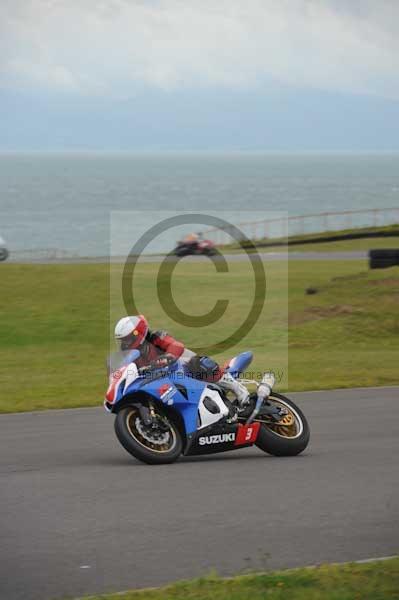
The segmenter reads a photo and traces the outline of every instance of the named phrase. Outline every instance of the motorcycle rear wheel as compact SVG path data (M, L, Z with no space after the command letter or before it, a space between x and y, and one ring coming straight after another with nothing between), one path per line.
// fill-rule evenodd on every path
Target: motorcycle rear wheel
M162 424L164 432L156 430L152 432L151 428L146 427L142 421L137 407L133 406L127 406L118 413L115 419L115 432L119 441L126 451L139 460L148 464L166 464L174 462L181 455L183 448L183 444L180 432L174 422L166 415L160 413L156 413L156 417Z
M266 424L262 421L256 444L256 446L265 452L275 456L294 456L299 454L304 451L308 444L310 436L310 432L309 425L306 418L300 409L291 400L284 396L273 391L269 397L269 401L288 410L288 416L284 418L282 423L270 423Z

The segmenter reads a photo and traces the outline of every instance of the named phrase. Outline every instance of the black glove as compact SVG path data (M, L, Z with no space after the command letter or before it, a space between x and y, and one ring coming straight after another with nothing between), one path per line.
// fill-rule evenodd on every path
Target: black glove
M175 362L177 359L173 354L169 353L161 354L158 358L151 362L157 367L165 367Z

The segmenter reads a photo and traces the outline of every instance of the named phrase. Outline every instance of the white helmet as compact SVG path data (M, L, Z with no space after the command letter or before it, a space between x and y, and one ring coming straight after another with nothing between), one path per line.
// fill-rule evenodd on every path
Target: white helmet
M129 350L140 347L148 332L148 323L146 319L142 314L137 316L129 316L121 318L116 325L114 334L117 341L120 345L121 350Z

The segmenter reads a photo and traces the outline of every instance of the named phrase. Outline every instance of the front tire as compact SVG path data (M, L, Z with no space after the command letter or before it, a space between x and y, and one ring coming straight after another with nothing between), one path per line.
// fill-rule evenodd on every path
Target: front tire
M176 461L182 452L183 448L182 438L178 428L171 418L165 414L157 412L156 417L162 423L163 429L161 437L157 432L153 433L146 428L142 421L137 407L133 406L127 406L118 413L115 419L115 432L119 441L126 451L142 462L149 464L167 464Z
M188 255L189 253L186 248L179 248L175 250L175 255L179 257L182 257Z
M289 425L279 425L278 423L262 424L256 442L256 446L266 453L276 456L294 456L299 454L304 451L308 444L310 436L310 430L306 418L300 409L290 400L286 397L273 391L268 400L279 406L285 407L289 412L287 419L287 423L292 423Z

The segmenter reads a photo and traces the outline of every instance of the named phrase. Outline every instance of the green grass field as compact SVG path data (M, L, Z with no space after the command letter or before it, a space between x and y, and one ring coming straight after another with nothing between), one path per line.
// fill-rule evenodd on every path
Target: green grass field
M308 234L292 236L288 239L297 243L287 246L287 239L275 240L273 242L285 242L282 246L270 246L262 244L270 244L272 240L268 239L260 240L256 240L255 243L259 252L272 252L281 251L288 248L289 252L337 252L360 251L367 251L370 249L384 249L399 248L399 224L389 226L345 229L333 232L325 232L314 234ZM381 235L380 237L350 239L335 241L328 241L333 236L337 235L360 234L363 233L380 233L387 232L396 234L390 237ZM222 246L224 253L242 253L242 248L236 244ZM324 241L313 241L311 240L324 238ZM300 243L301 241L310 241L312 243Z
M367 251L371 249L399 249L399 236L397 237L388 237L366 238L350 240L343 240L332 242L317 242L305 244L297 244L289 246L284 245L280 246L257 246L258 253L274 253L287 251L291 253L300 252L336 252ZM242 249L229 247L226 251L223 247L223 252L229 254L242 254Z
M399 384L399 344L399 267L369 272L364 261L296 261L289 264L289 273L285 262L272 262L267 265L267 293L265 309L255 328L232 348L214 356L221 362L241 350L250 349L255 352L254 371L271 368L281 375L278 389L301 390L359 386ZM105 359L110 347L110 334L114 321L126 311L120 300L120 266L113 266L110 287L109 266L101 264L23 265L1 264L0 335L1 384L0 412L8 412L61 407L93 406L101 404L106 384ZM214 326L202 329L179 325L166 316L157 299L155 280L157 266L149 263L139 266L135 280L135 300L139 309L147 315L154 328L166 328L190 347L218 340L232 331L248 312L253 290L253 277L246 263L231 263L229 273L217 274L212 264L181 262L176 268L173 280L173 294L177 305L190 314L197 315L208 312L218 298L229 298L230 304L223 318ZM312 285L319 290L316 295L305 295L305 288Z
M399 234L398 237L387 237L365 238L350 240L344 240L332 242L323 242L308 244L303 244L293 245L289 247L289 252L338 252L361 251L367 251L371 249L384 249L399 248ZM278 248L273 248L275 252Z
M271 600L390 600L399 599L399 558L388 560L363 564L323 565L319 567L241 576L229 579L222 579L215 576L211 576L191 581L183 581L163 588L89 597L85 600L263 600L267 598Z

